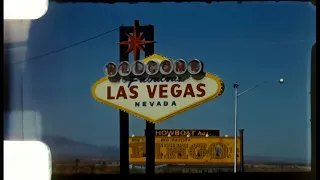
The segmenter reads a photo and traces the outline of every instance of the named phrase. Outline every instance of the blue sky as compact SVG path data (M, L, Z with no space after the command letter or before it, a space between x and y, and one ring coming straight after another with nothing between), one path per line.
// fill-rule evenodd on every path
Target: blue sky
M220 129L221 133L233 136L234 118L234 96L232 84L237 80L240 84L240 92L254 85L268 81L269 83L245 94L239 98L239 128L245 129L245 155L255 155L306 159L310 153L309 136L310 130L309 86L310 52L316 36L316 17L315 8L309 3L287 2L268 2L242 3L229 2L225 3L149 3L127 4L121 3L112 5L106 4L51 4L45 16L32 22L29 33L27 57L33 57L74 43L115 28L121 25L133 25L134 20L139 19L141 25L150 24L155 25L155 52L169 57L186 59L197 58L204 62L206 71L218 75L225 83L225 93L220 97L156 125L156 128ZM104 76L102 68L106 62L119 60L118 30L104 36L80 45L27 63L24 72L23 100L24 110L37 111L41 116L40 127L29 125L35 117L25 115L24 119L26 131L35 131L40 128L41 134L59 135L78 141L99 145L119 146L119 111L98 102L91 95L91 87L94 82ZM20 85L19 64L14 64L13 105L16 109L21 108L19 91ZM130 115L130 134L143 135L145 124L143 120ZM286 80L284 84L277 83L280 76Z

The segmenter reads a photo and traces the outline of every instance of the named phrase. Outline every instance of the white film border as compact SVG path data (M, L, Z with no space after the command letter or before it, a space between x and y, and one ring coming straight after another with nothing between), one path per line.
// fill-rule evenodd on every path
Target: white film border
M9 20L19 19L20 20L31 20L38 19L45 15L48 9L49 4L48 0L5 0L3 1L4 9L4 19Z
M39 180L50 180L52 173L52 165L51 154L50 150L48 146L42 142L38 141L4 141L4 180L24 180L28 179Z

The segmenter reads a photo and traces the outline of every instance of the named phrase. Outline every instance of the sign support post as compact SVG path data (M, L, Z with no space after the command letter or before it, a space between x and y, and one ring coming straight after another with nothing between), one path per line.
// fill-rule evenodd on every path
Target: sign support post
M128 141L129 133L129 114L126 112L119 110L120 126L120 174L129 174L129 145ZM126 52L128 48L128 45L119 45L120 49L120 62L127 61L129 61L129 57L127 53ZM119 29L120 38L120 42L129 40L128 39L126 35L125 27L121 26Z
M129 114L126 112L120 110L120 174L129 174L129 144L128 140L129 134ZM155 158L155 124L150 122L146 122L146 128L148 133L146 135L147 140L146 141L147 152L146 155L146 174L154 174ZM128 41L128 37L125 33L136 33L136 35L140 36L140 32L144 32L145 40L154 42L154 26L152 25L140 27L139 25L139 21L135 19L134 27L128 27L120 26L120 42L124 42ZM124 43L120 43L120 62L129 61L128 50L128 46ZM154 43L146 43L145 46L145 58L153 54L154 54ZM136 53L134 53L134 60L140 60L140 50L136 50Z
M155 174L155 124L150 122L146 121L146 174L150 174L151 175ZM147 28L147 30L145 33L145 40L148 41L154 41L154 27L153 25L149 25ZM145 45L145 57L147 57L153 54L154 54L154 43L150 43Z
M240 156L240 172L244 172L244 155L243 151L244 153L243 148L244 150L243 145L244 136L243 138L244 129L240 129L239 131L240 139L240 154L239 152Z
M113 62L107 63L104 67L104 72L105 76L94 83L92 87L92 94L95 99L100 102L114 107L120 110L119 114L120 122L120 174L129 174L129 152L132 156L144 158L138 163L145 163L146 167L146 174L151 175L155 175L155 135L155 123L161 122L198 105L218 97L224 92L224 83L220 78L212 74L203 71L203 62L195 58L187 63L184 59L173 60L154 53L154 25L143 26L139 26L139 21L135 20L134 26L120 26L120 43L120 61L119 65ZM128 112L140 118L146 120L146 135L145 144L146 154L133 153L129 151L129 116ZM133 62L129 64L129 54L132 51L134 56ZM145 58L140 61L140 51L145 51Z

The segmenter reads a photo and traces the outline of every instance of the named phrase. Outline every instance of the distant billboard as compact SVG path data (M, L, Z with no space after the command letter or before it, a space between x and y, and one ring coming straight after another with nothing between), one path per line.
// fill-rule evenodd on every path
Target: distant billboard
M208 134L210 136L220 136L220 132L219 130L197 129L157 129L156 131L155 129L156 136L168 136L170 133L170 136L188 136L186 135L193 136L206 136Z
M155 163L158 164L225 164L225 165L234 163L234 137L196 137L183 137L179 136L177 137L156 137L155 142ZM146 159L145 160L146 150L145 145L146 145L144 135L139 137L129 137L129 160L130 164L144 164ZM238 138L237 148L238 156L237 162L240 163L240 138Z

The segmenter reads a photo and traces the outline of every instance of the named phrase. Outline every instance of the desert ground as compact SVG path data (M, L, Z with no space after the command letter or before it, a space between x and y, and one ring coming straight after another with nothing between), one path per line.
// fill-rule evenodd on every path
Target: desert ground
M53 162L53 174L57 175L62 174L119 174L119 162L96 162L92 161L90 162L77 162L79 163L71 162ZM233 166L226 166L225 167L217 165L213 166L191 166L183 165L177 166L167 166L159 168L156 168L156 173L205 173L228 172L233 172ZM244 168L244 172L311 172L311 167L309 166L298 165L280 164L269 165L263 164L245 164ZM144 173L144 170L142 166L135 168L131 168L131 173Z

